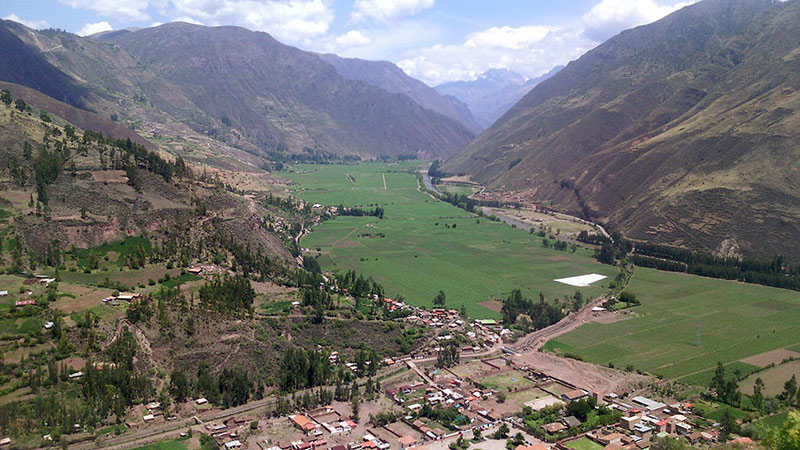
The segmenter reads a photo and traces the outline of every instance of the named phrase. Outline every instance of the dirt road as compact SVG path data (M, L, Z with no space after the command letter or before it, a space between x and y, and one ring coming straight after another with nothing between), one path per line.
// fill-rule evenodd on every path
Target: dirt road
M113 437L99 438L95 441L88 441L69 445L74 449L88 449L101 447L107 449L122 450L141 446L146 444L179 437L179 434L196 424L194 417L198 418L203 422L210 422L219 421L245 413L264 412L276 402L273 396L265 399L251 402L245 405L224 410L213 410L197 414L196 416L148 426L140 430Z
M622 390L635 383L653 381L649 377L617 370L540 351L542 346L549 340L569 332L593 319L592 308L602 305L606 301L603 296L587 304L577 312L572 313L557 323L528 335L509 348L517 353L514 358L517 362L528 365L538 371L563 380L584 389L603 394Z
M560 321L552 325L529 334L521 339L509 348L518 353L529 351L537 351L543 346L546 341L571 331L583 324L592 320L593 314L592 309L601 305L606 301L606 297L599 297L586 305L576 312L570 313Z

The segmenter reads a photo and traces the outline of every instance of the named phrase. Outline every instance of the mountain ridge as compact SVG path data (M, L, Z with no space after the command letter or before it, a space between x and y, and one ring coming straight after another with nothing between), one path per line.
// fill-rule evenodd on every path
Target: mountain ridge
M483 130L469 110L463 103L446 98L433 88L420 81L409 76L401 69L393 63L386 61L371 61L354 58L345 58L332 54L320 54L322 60L335 66L340 75L347 79L362 81L390 92L406 95L423 107L460 122L472 132L477 133Z
M457 81L440 84L434 88L443 95L455 98L466 105L484 128L488 127L503 115L538 83L547 79L559 71L563 66L557 66L541 76L529 79L509 69L490 69L480 75L477 79L469 81Z
M545 205L608 223L632 238L713 251L727 241L736 241L746 254L764 256L790 253L793 258L800 256L798 245L785 246L799 235L800 203L790 194L798 189L796 156L800 134L797 114L800 104L798 66L800 11L797 2L707 0L681 10L657 22L623 32L572 63L555 76L539 84L496 123L445 164L446 171L465 172L494 189L518 190Z
M200 133L268 159L306 151L370 157L415 154L425 157L445 157L465 145L475 135L454 119L422 107L408 97L387 91L363 82L346 79L316 55L280 43L266 33L253 32L237 27L206 27L182 23L84 38L64 32L38 32L13 22L3 22L0 27L8 38L0 50L13 54L24 54L41 67L52 67L53 75L69 87L71 105L110 116L118 116L130 122L154 125L177 121ZM29 77L10 77L6 80L46 88L48 78L37 84ZM0 60L0 74L13 74L12 67Z

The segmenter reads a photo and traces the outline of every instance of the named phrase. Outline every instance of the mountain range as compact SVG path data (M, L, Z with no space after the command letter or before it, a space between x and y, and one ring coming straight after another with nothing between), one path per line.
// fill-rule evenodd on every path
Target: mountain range
M492 189L520 191L543 205L602 221L633 238L708 250L739 248L743 254L800 256L800 164L800 1L780 2L769 0L707 0L680 10L655 23L625 31L576 60L550 79L540 83L493 125L443 166L452 173L467 173Z
M276 155L310 152L369 157L388 155L413 154L431 158L448 156L471 140L473 132L455 118L456 114L438 94L422 106L408 95L380 88L370 83L345 77L318 55L281 44L267 34L234 27L208 27L177 23L139 30L123 30L87 38L55 30L35 31L11 21L3 21L0 25L0 54L8 57L0 59L0 79L26 85L75 106L118 118L132 124L177 123L250 153L275 159ZM451 114L446 116L427 107Z
M346 79L362 81L390 92L408 96L421 106L462 123L471 131L477 134L485 128L473 116L468 106L453 96L442 95L435 89L416 79L409 76L401 69L393 63L384 61L370 61L353 58L344 58L331 54L322 54L321 58L335 67L340 75Z
M551 77L561 70L562 66L557 66L541 76L529 79L509 69L492 69L487 71L474 80L468 81L457 81L445 83L436 87L437 91L447 97L453 98L467 106L483 129L487 128L504 114L526 94L539 83Z

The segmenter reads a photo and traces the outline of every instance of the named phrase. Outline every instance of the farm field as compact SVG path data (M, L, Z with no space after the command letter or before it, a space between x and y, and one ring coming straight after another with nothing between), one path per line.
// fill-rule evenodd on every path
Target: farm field
M134 449L135 450L186 450L187 448L188 439L182 438L173 440L159 442Z
M783 348L796 350L800 340L800 329L796 325L800 319L800 292L636 267L629 289L642 301L642 305L633 309L635 315L629 319L606 324L588 323L573 331L548 342L544 349L563 354L573 354L593 363L612 364L619 368L631 367L690 384L708 384L718 361L732 371L737 369L745 374L756 370L760 367L740 360Z
M470 186L453 184L440 184L435 187L440 191L444 192L461 195L469 196L477 192L476 188Z
M447 307L458 308L464 304L471 318L500 318L500 312L479 304L492 298L504 298L515 288L521 288L524 296L535 297L542 291L548 299L573 295L577 288L554 282L556 278L596 273L610 277L588 288L581 288L585 297L597 296L617 272L614 268L596 263L587 249L579 249L575 254L543 248L542 238L472 214L419 191L416 177L412 172L416 163L392 164L369 163L357 165L301 165L286 176L294 182L294 194L312 203L370 208L380 204L385 210L384 220L373 217L341 217L321 223L301 241L301 246L311 250L310 255L318 255L322 269L341 271L353 269L373 278L384 286L387 296L402 295L411 305L430 306L439 289L447 294Z
M753 393L753 388L756 379L760 377L764 383L764 394L770 396L778 396L783 390L784 383L790 379L794 375L800 377L800 360L793 360L762 371L752 375L747 378L740 383L740 391L749 395Z

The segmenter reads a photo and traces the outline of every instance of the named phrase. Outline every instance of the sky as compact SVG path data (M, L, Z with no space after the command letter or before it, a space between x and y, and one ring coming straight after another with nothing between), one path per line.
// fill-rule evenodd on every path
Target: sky
M183 21L211 26L232 25L269 33L282 42L309 51L335 53L341 56L394 62L410 75L433 86L449 81L474 79L487 70L507 68L530 78L538 76L558 65L564 65L622 30L655 21L697 0L3 0L0 4L0 17L17 21L34 28L59 28L81 35L130 27L150 27L173 21Z

